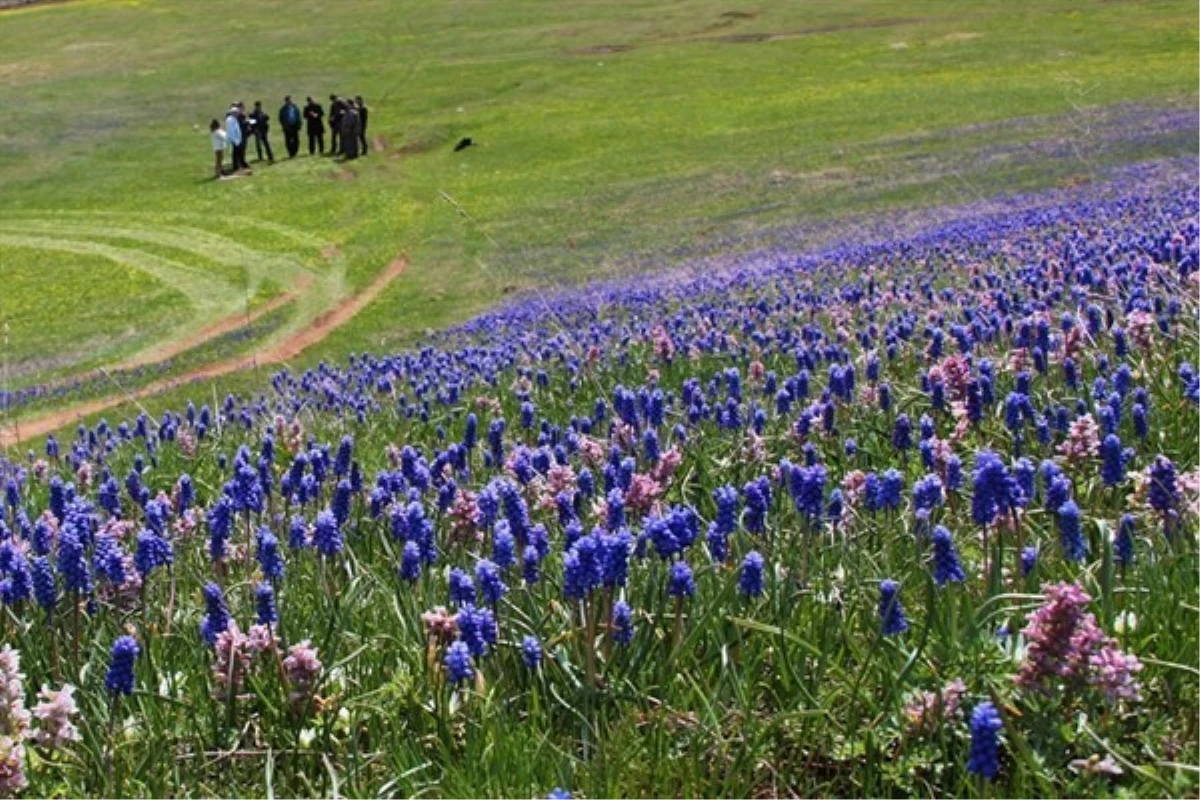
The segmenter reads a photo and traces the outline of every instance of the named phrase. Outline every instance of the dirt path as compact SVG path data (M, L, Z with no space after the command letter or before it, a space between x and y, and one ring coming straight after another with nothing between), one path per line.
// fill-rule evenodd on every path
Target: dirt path
M9 448L28 440L53 432L85 417L133 400L139 400L176 387L251 368L284 362L295 357L309 347L321 341L333 331L347 322L381 294L384 289L404 271L408 264L406 255L400 255L361 292L345 299L313 320L309 326L254 354L209 364L179 375L153 382L124 394L100 398L51 412L44 416L19 421L0 431L0 447ZM217 329L236 318L228 318L215 323L198 334ZM235 325L210 334L205 340L241 326ZM271 302L279 304L294 299L285 294ZM258 313L266 313L269 309L264 306Z

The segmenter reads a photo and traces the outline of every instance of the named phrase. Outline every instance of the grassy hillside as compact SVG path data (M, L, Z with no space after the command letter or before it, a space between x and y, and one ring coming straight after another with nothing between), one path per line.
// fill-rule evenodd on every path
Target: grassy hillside
M297 269L332 275L317 307L362 286L402 250L413 266L360 320L308 354L307 359L411 341L415 333L462 319L517 288L637 269L669 252L694 252L754 240L783 222L893 206L961 202L1004 190L1092 178L1109 163L1195 151L1196 10L1192 3L1017 2L909 3L902 10L883 2L756 3L462 2L283 2L84 0L4 13L0 18L0 106L15 110L0 136L0 263L27 268L45 258L38 246L107 247L169 259L217 285L187 295L195 314L178 316L177 335L223 313L238 313L271 272L278 292ZM350 167L307 157L259 170L252 179L210 183L205 123L234 99L262 100L272 113L285 93L326 97L332 91L364 94L374 110L369 133L380 150ZM65 338L87 335L78 319L25 301L0 307L18 331L54 326ZM9 344L25 384L87 362L87 358L38 355L29 341ZM143 298L114 290L106 311L127 317ZM180 235L165 254L143 231L167 226ZM69 292L70 276L44 268L45 285ZM455 155L452 143L469 134L479 145ZM141 346L163 335L147 325Z

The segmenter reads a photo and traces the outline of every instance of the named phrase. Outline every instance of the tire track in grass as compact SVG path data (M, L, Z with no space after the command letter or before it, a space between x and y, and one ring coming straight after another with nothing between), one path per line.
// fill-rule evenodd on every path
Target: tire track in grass
M260 250L206 229L162 222L164 216L176 221L193 218L186 214L157 215L67 211L42 213L20 212L0 221L0 243L36 249L95 255L143 271L184 293L192 311L166 335L147 342L121 362L105 365L112 370L162 361L245 325L288 302L296 309L284 326L269 337L268 341L280 340L304 328L346 295L345 264L338 251L324 239L280 225L251 221L242 227L263 230L296 246L301 252L276 252ZM283 294L270 299L264 306L249 312L246 302L268 280L282 285ZM177 250L182 260L139 249L138 244ZM216 264L235 269L245 280L238 280L227 271L220 277L203 264ZM52 386L77 378L75 374L50 382ZM88 370L84 376L94 376L100 370Z
M312 321L311 325L248 357L239 357L201 367L180 375L157 381L127 393L86 402L39 417L11 423L4 429L0 429L0 446L6 449L55 431L85 417L131 401L136 401L170 389L255 367L286 362L322 340L351 319L381 294L408 266L407 257L402 254L388 265L370 284L357 294L347 298Z

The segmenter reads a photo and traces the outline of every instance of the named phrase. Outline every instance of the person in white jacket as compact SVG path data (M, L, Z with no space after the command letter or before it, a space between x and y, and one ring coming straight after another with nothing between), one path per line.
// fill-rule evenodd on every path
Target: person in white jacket
M215 178L219 180L223 177L223 157L227 141L227 135L217 120L213 119L210 123L210 127L211 145L215 160Z

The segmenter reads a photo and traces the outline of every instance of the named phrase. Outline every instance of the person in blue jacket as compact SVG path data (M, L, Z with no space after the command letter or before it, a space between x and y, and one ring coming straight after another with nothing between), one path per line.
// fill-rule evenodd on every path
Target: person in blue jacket
M284 103L278 111L277 118L284 133L286 150L289 158L293 158L297 155L300 145L300 133L302 117L299 107L294 103L290 95L284 98Z

